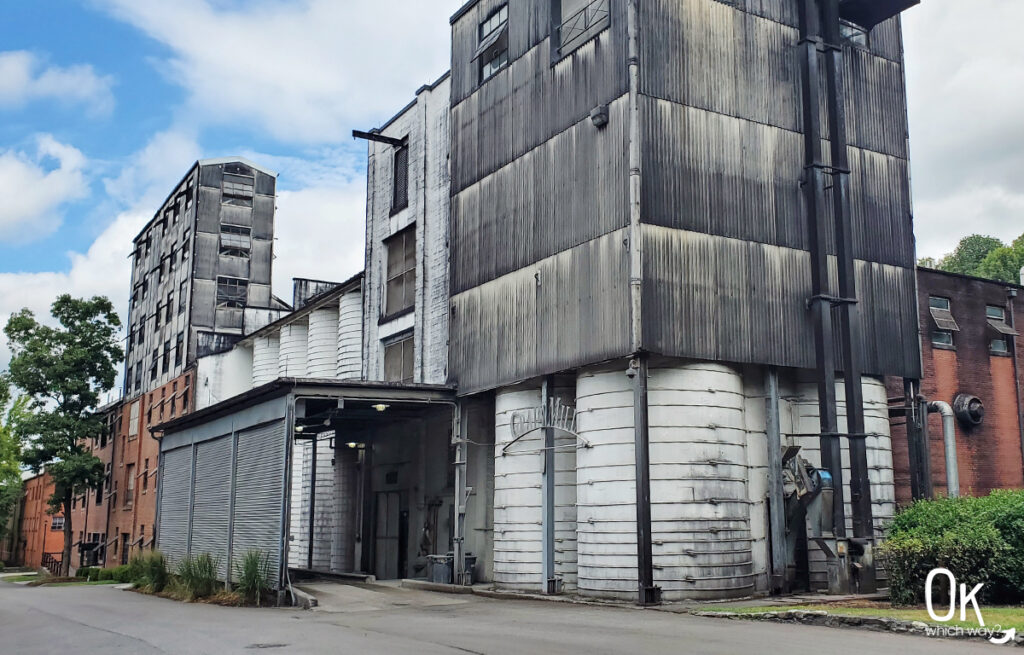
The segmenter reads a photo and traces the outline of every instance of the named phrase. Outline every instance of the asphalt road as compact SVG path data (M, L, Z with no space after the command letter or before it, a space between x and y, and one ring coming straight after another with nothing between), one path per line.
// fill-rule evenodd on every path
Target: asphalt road
M187 655L267 652L274 653L410 654L493 653L565 653L649 655L659 653L825 655L895 653L899 655L996 652L998 647L982 643L947 642L919 637L864 631L701 618L661 612L540 602L495 600L466 596L455 602L439 599L437 604L423 600L426 596L396 596L390 607L372 606L335 612L268 609L238 609L179 603L102 586L50 588L30 588L0 582L0 651L3 655L115 653L182 653Z

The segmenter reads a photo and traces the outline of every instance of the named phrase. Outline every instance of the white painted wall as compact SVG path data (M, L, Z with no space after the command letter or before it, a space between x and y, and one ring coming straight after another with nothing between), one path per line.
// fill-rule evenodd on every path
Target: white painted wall
M251 348L243 346L237 346L229 351L199 358L197 362L195 403L197 410L210 406L251 389L252 380L253 352Z
M308 376L314 378L333 378L337 374L338 342L339 335L338 326L338 306L328 306L314 310L309 316L308 333L308 360L307 372Z

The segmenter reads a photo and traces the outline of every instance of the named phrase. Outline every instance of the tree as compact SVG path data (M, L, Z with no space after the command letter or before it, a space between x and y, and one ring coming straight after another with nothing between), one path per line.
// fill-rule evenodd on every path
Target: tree
M979 275L979 268L984 259L993 251L1004 246L1003 242L993 237L974 234L962 239L954 252L941 260L938 266L940 270L955 273L970 275Z
M66 294L58 297L51 307L51 314L60 327L41 325L30 310L24 309L11 316L4 330L13 353L9 368L10 379L28 398L28 413L14 424L23 446L23 461L36 472L45 469L53 479L55 491L48 502L52 513L64 511L64 546L60 575L69 574L72 538L72 499L97 487L103 478L104 471L101 461L84 448L85 440L98 434L104 427L103 417L96 412L101 394L113 388L116 376L116 366L125 356L116 336L121 323L108 298L75 299Z
M988 254L980 264L976 274L981 277L1020 285L1021 269L1024 265L1024 240L1018 239L1013 246L997 248Z
M26 397L19 398L8 408L10 400L10 388L7 380L0 375L0 416L4 417L0 427L0 542L6 537L10 519L22 493L21 462L21 453L20 440L16 434L16 424L25 414L25 408L28 402Z

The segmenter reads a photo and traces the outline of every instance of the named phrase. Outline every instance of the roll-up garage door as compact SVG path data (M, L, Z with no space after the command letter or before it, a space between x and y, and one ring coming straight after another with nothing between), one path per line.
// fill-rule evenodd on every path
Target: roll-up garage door
M187 556L189 525L189 504L191 493L192 448L190 446L163 453L163 464L161 468L160 517L158 537L160 549L168 559L172 567Z
M196 469L193 508L191 554L195 556L208 552L218 563L218 577L225 580L228 568L228 541L230 525L231 476L232 472L232 440L229 435L198 444L195 463Z
M234 562L239 562L248 550L257 549L269 555L273 581L276 586L280 560L282 510L285 498L283 483L285 437L283 420L239 433L236 466L235 507L232 554Z

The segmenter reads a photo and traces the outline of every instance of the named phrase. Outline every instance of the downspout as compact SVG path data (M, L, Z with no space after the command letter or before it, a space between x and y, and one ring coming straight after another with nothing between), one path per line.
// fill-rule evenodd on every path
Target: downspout
M768 367L765 376L766 425L768 476L768 499L770 526L770 593L784 593L786 585L787 549L785 501L783 483L782 441L781 434L779 381L778 368Z
M1022 414L1022 402L1019 363L1019 356L1016 337L1010 340L1012 345L1011 352L1013 359L1013 366L1015 389L1016 393L1017 413L1020 435L1020 441L1022 460L1024 464L1024 414ZM1011 327L1017 330L1017 322L1015 312L1015 300L1017 296L1017 289L1009 289L1008 313ZM1022 278L1024 278L1024 269L1022 269Z
M631 350L634 355L628 373L633 379L634 395L634 421L638 602L642 606L660 603L661 594L653 579L650 491L648 405L647 393L648 381L648 359L643 349L642 315L641 311L643 278L641 209L641 138L639 112L639 85L638 0L628 0L627 4L629 145L628 154L629 178L630 335Z
M931 413L939 413L942 417L947 486L947 493L949 497L958 498L960 494L956 441L955 420L953 409L948 403L941 401L930 401L927 409Z

